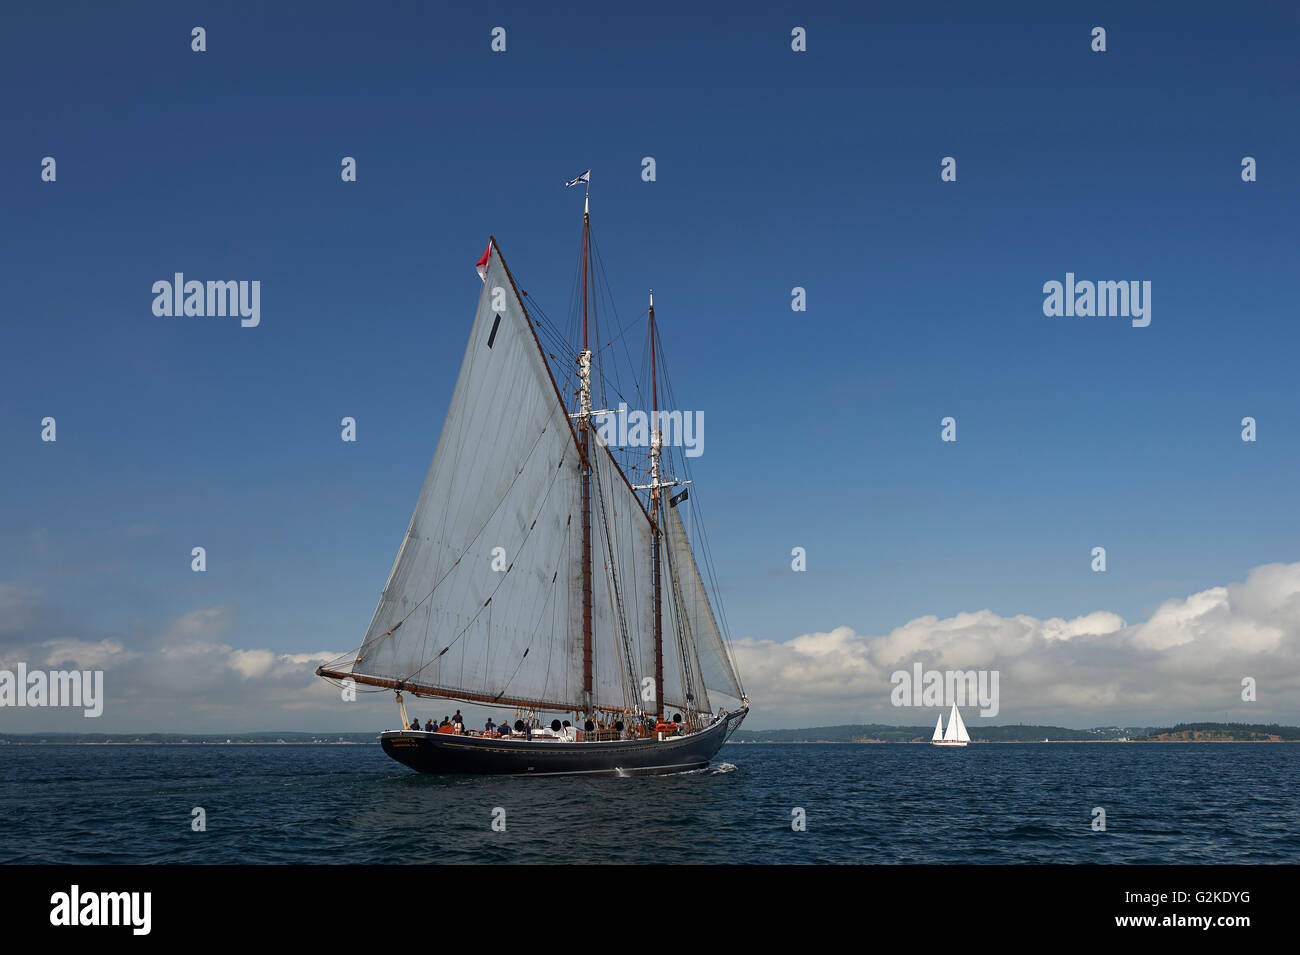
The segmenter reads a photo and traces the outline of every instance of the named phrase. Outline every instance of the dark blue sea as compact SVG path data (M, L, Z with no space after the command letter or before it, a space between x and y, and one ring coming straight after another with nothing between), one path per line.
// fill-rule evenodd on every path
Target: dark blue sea
M959 750L916 745L833 745L729 744L708 770L666 777L567 779L420 776L387 758L377 745L0 745L0 862L9 863L787 863L1299 863L1300 744L983 744ZM194 807L206 811L206 832L191 831ZM1105 809L1105 832L1093 831L1094 807ZM806 832L791 829L796 808L806 813ZM491 828L498 809L504 809L505 832Z

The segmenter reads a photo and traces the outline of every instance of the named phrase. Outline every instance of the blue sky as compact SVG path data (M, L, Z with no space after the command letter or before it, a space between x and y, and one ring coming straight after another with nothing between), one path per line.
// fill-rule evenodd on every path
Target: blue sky
M492 232L517 278L558 319L568 315L582 200L562 182L592 167L593 229L624 321L637 315L651 286L679 400L706 415L705 455L693 463L733 636L775 642L840 627L881 635L918 617L974 611L1068 618L1104 609L1139 623L1164 601L1245 579L1254 566L1297 560L1297 181L1298 14L1292 5L1179 6L1177 14L1109 4L938 4L873 8L861 4L568 6L563 14L512 4L220 8L199 4L33 5L5 12L0 260L7 295L0 335L0 573L35 622L20 635L132 640L202 608L221 607L225 642L288 653L355 648L368 622L432 454L480 287L472 267ZM262 322L153 316L151 284L179 270L194 279L260 279ZM1153 321L1043 317L1043 282L1078 278L1150 280ZM340 157L357 157L358 182L340 182ZM343 415L358 419L358 443L338 440ZM939 182L942 156L957 157L958 182ZM40 443L39 422L56 416L58 443ZM939 441L940 418L957 418L957 443ZM791 27L807 27L808 52L790 51ZM192 546L207 548L208 572L190 572ZM1258 159L1258 182L1240 181L1242 156ZM1107 547L1107 573L1090 572L1092 547ZM207 28L207 53L189 50L193 25ZM58 181L40 182L41 157L56 157ZM807 288L808 312L791 312L791 287ZM789 571L793 546L807 548L807 573ZM491 28L507 28L507 52L490 52ZM1239 440L1245 415L1258 419L1259 441ZM1089 50L1094 25L1107 28L1107 52ZM657 182L640 180L643 156L656 158Z

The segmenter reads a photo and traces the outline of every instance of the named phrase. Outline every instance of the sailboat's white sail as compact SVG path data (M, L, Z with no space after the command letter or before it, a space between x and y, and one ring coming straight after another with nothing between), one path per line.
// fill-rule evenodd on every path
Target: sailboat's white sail
M932 737L932 741L938 741L943 739L942 715L940 714L937 718L936 726Z
M956 738L958 741L969 742L970 738L959 711L954 704L953 713L957 728Z
M677 507L667 506L666 536L672 557L670 564L680 596L682 613L697 655L703 688L719 692L736 700L741 700L742 692L710 605L709 599L695 560ZM708 695L702 692L701 709L709 710Z
M960 717L955 702L951 710L948 725L943 737L945 741L957 741L959 738L957 734L960 724Z
M579 453L567 414L508 273L493 245L472 331L436 450L405 537L353 668L354 673L405 680L479 696L555 701L565 708L583 698Z

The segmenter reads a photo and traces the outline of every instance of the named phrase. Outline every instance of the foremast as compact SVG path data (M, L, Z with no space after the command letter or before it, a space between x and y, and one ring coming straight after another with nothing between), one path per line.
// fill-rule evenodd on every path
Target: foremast
M664 667L662 605L662 550L664 538L661 516L664 510L662 490L690 482L673 479L663 480L661 460L663 440L657 386L657 360L658 344L652 288L649 293L649 339L651 382L650 440L649 444L650 480L648 484L633 486L637 490L649 490L651 502L653 625L656 699L656 717L661 721L664 715ZM694 709L688 688L682 687L688 698L684 702L688 710Z
M664 685L663 662L661 563L662 532L659 523L660 490L659 486L661 441L659 426L657 387L655 326L653 288L649 293L649 338L652 394L651 411L650 469L652 487L651 492L653 602L653 631L655 670L656 708L655 715L658 722L663 720L663 696L662 689Z

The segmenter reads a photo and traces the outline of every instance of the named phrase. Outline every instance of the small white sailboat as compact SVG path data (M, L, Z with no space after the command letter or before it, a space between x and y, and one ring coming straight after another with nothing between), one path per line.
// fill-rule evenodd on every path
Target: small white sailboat
M949 723L945 732L943 728L941 714L937 719L936 726L931 741L932 745L941 746L966 746L970 740L969 735L955 703L951 708Z

